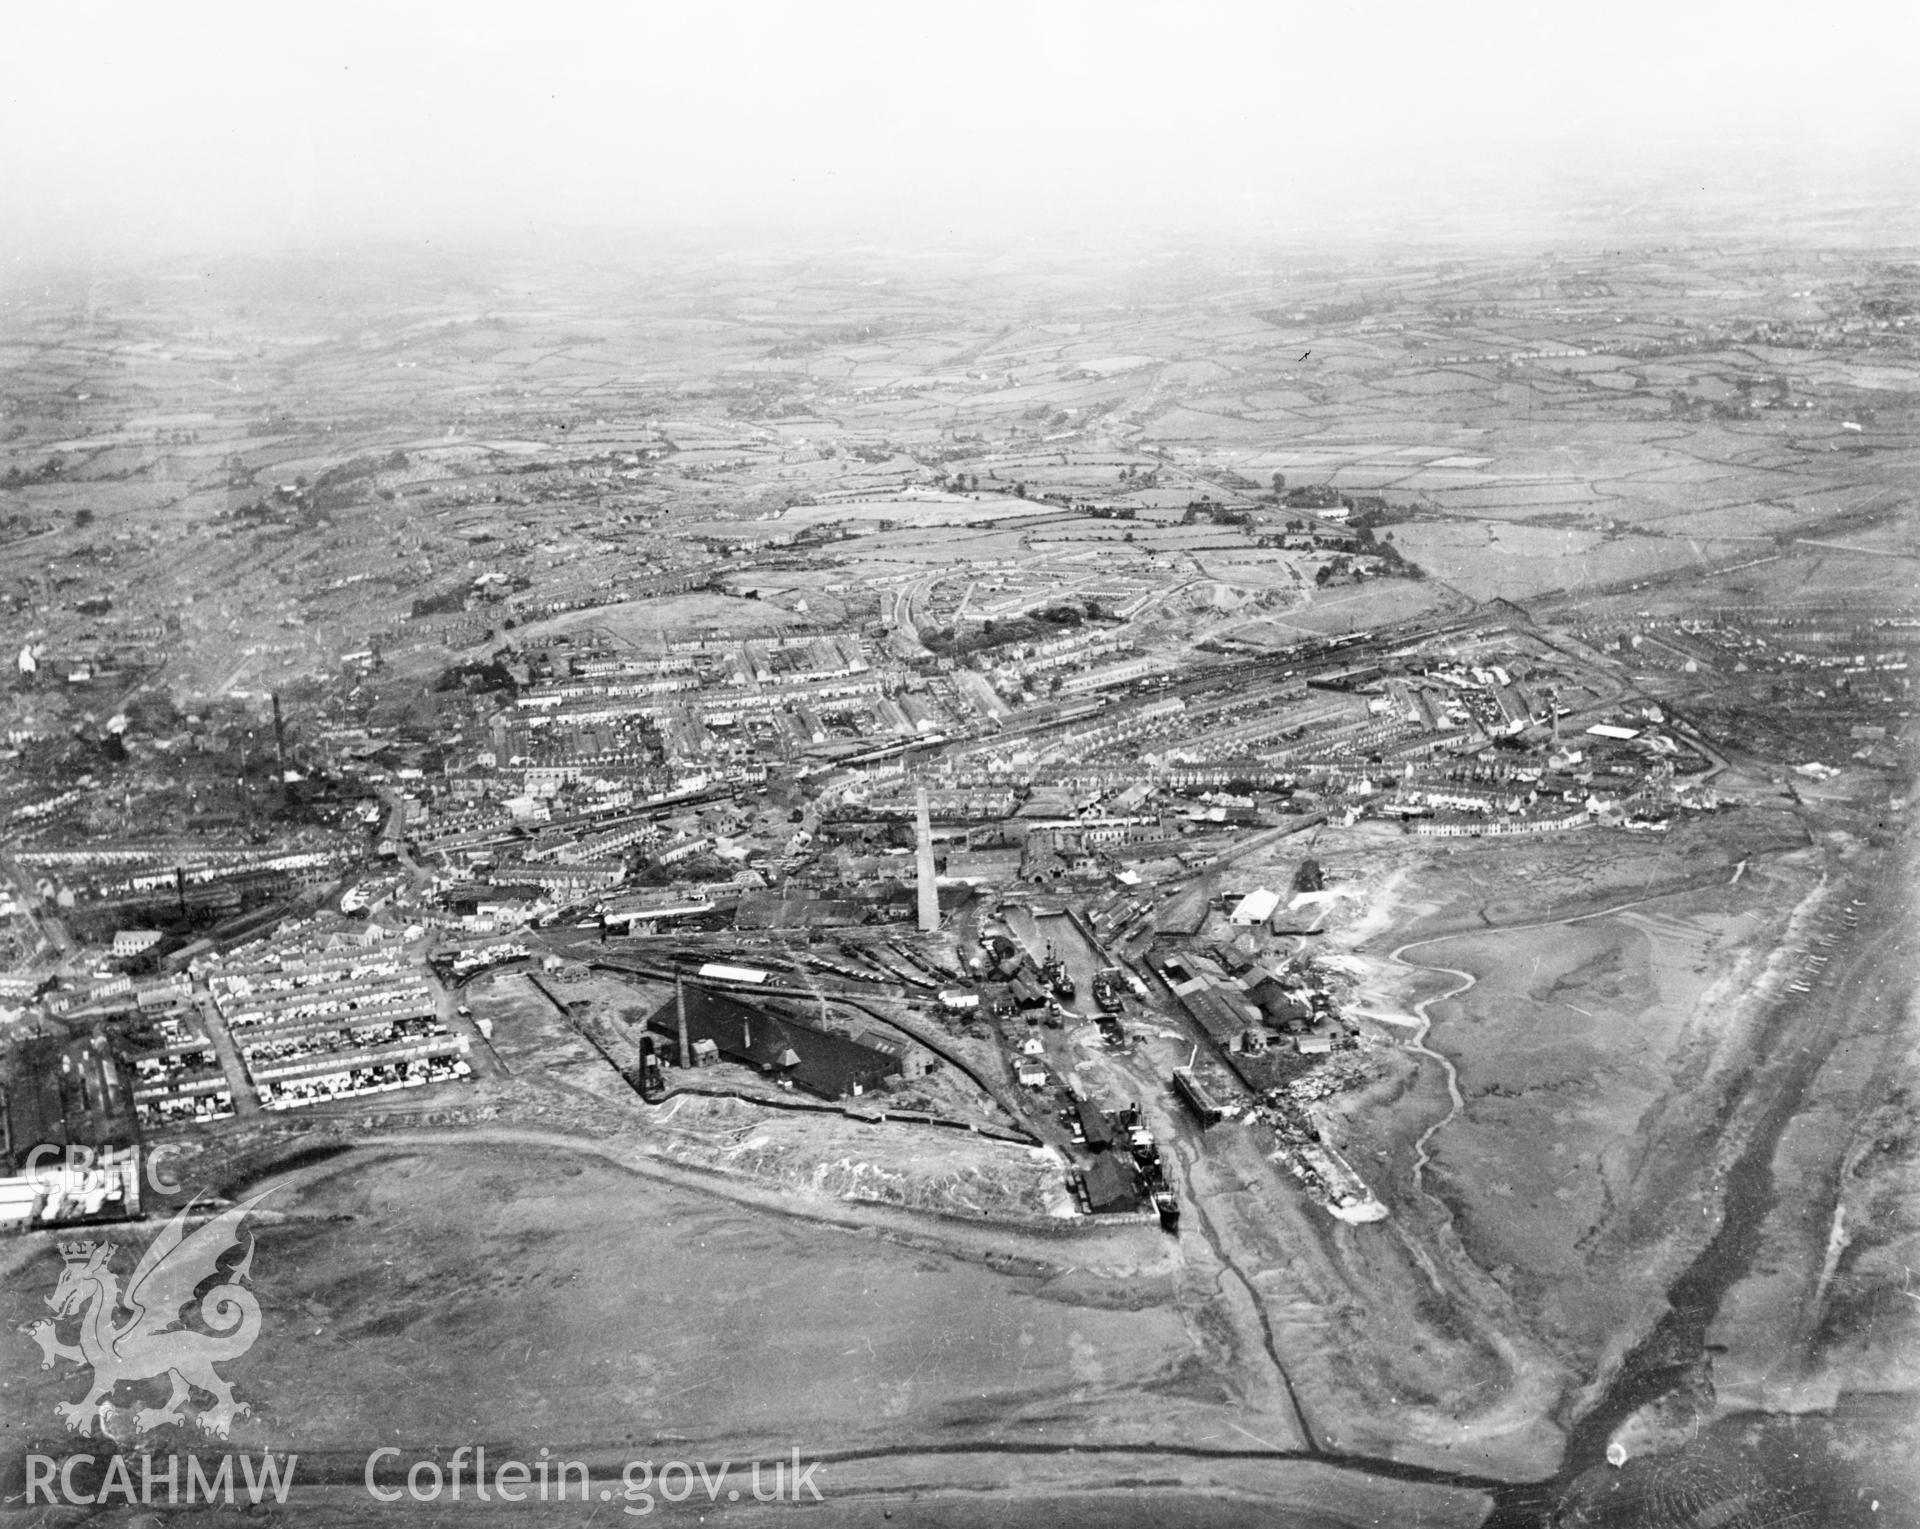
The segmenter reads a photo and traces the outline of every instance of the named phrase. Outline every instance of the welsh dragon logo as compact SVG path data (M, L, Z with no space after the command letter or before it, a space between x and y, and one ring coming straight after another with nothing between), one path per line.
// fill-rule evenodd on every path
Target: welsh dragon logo
M193 1205L183 1207L143 1252L123 1293L111 1263L118 1245L85 1241L61 1243L64 1271L48 1303L56 1320L40 1320L24 1330L42 1347L44 1370L58 1360L81 1361L93 1367L92 1385L82 1400L55 1404L70 1431L91 1433L97 1419L104 1433L113 1391L119 1383L169 1378L172 1392L163 1407L139 1407L133 1418L139 1433L187 1420L183 1407L196 1389L213 1397L214 1405L199 1411L195 1420L205 1433L225 1438L234 1417L250 1411L213 1366L245 1354L259 1336L262 1315L255 1295L247 1287L253 1255L253 1237L244 1238L244 1254L224 1270L220 1261L243 1244L237 1228L264 1194L220 1212L191 1233L184 1225ZM202 1288L217 1279L198 1299L198 1311L207 1333L183 1326L180 1313ZM80 1320L77 1345L60 1340L58 1323L73 1316Z

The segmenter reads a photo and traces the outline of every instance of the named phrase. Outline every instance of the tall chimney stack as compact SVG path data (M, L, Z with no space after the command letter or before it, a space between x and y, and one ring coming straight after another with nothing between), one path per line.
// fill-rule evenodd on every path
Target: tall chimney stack
M684 978L676 975L676 1003L678 1034L678 1045L677 1062L680 1067L687 1068L691 1066L691 1058L685 994Z
M277 764L283 788L287 766L285 730L281 704L279 695L276 691L271 697L272 710L276 747Z

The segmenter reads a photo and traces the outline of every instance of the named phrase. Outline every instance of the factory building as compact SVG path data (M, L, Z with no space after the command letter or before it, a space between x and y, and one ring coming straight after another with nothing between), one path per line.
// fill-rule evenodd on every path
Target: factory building
M686 1061L698 1065L704 1054L712 1055L703 1041L726 1060L745 1065L823 1098L834 1099L876 1091L906 1071L902 1056L768 1012L731 996L688 984L684 988L685 1031L690 1044ZM678 998L666 1000L647 1020L647 1030L670 1041L668 1050L677 1060L681 1022Z
M1139 1205L1139 1196L1131 1173L1116 1154L1102 1154L1083 1173L1083 1185L1089 1211L1096 1214L1124 1213L1136 1210Z

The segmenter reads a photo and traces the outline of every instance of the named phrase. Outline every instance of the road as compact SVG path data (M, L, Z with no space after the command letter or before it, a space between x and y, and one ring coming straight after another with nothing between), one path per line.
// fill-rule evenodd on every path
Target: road
M237 1117L244 1118L260 1115L262 1108L247 1072L237 1044L212 999L202 994L196 1001L202 1020L202 1027L211 1040L231 1092Z
M922 655L931 656L922 641L915 612L916 603L924 604L944 574L944 570L936 570L917 578L894 593L892 629Z
M1920 561L1920 556L1912 552L1890 548L1872 548L1856 546L1830 541L1807 538L1796 538L1796 544L1827 550L1834 550L1861 555L1874 556L1910 561Z
M434 996L437 1016L451 1033L466 1037L468 1041L468 1058L477 1080L511 1076L511 1071L471 1016L460 1012L462 1006L459 993L447 987L430 968L426 980Z
M13 886L16 898L25 916L31 920L43 938L61 960L66 960L75 951L75 943L59 916L40 904L34 878L11 854L0 855L0 871Z
M387 808L387 816L382 835L394 845L397 859L417 888L424 889L431 887L434 877L415 860L406 838L405 805L397 791L384 786L379 789L380 798Z

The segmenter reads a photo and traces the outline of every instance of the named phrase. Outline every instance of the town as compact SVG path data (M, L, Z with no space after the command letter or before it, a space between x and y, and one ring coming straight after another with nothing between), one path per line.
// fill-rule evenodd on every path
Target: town
M1569 1397L1640 1340L1705 1236L1671 1207L1718 1202L1738 1143L1782 1141L1777 1180L1859 1162L1858 1202L1893 1193L1903 1151L1791 1138L1773 1102L1826 1077L1877 1141L1901 1141L1908 1107L1866 1057L1884 1022L1863 984L1898 960L1916 629L1911 509L1887 463L1906 459L1920 292L1897 261L1681 250L1342 269L1279 265L1167 314L1082 304L1017 322L1023 298L874 285L863 256L834 272L835 312L737 313L669 260L631 331L582 330L566 304L402 324L371 298L351 353L210 290L171 329L129 288L111 325L82 325L59 293L11 305L0 634L9 658L0 845L1 1226L22 1236L140 1221L170 1204L138 1166L169 1157L217 1199L277 1176L289 1220L398 1214L327 1187L340 1155L602 1151L682 1195L690 1184L1064 1283L1065 1300L1179 1316L1139 1371L1181 1398L1167 1437L1202 1436L1222 1393L1289 1450L1334 1448L1508 1480L1553 1469ZM1756 1411L1866 1382L1851 1340L1809 1328L1794 1372L1719 1333L1716 1383ZM1900 1236L1860 1230L1847 1300L1895 1280ZM1634 1451L1667 1424L1629 1407L1583 1448ZM1739 1276L1726 1296L1765 1329L1780 1292Z

